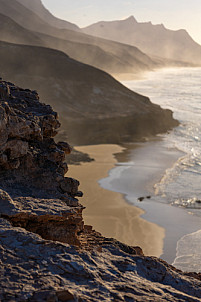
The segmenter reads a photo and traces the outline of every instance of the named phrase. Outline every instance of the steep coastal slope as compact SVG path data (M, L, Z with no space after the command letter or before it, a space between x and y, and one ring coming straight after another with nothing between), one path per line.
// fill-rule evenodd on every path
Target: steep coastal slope
M44 20L51 25L58 28L63 29L68 29L73 30L80 31L79 27L76 25L71 23L64 20L62 20L52 15L44 6L41 0L17 0L19 3L26 7L30 10L37 14L40 18Z
M3 76L10 79L20 85L36 88L44 99L49 103L54 106L59 113L63 124L63 128L68 130L69 139L73 144L112 143L134 140L159 133L164 132L179 124L172 117L172 112L169 110L163 110L157 105L152 104L148 98L133 92L122 85L108 74L93 67L78 62L73 60L63 53L58 51L40 47L34 47L0 42L0 69Z
M65 29L59 29L48 24L46 20L42 20L39 16L15 0L5 1L7 0L0 0L0 13L12 19L13 23L8 19L7 23L5 18L0 22L6 21L7 32L10 27L9 41L7 37L6 42L12 42L50 47L63 51L75 59L91 65L111 73L125 73L129 72L134 74L160 66L165 62L152 59L135 47L126 45L120 43L107 41L107 40L89 36L79 32ZM18 33L18 29L25 34L25 29L29 29L26 35L32 31L33 31L29 38L26 40L22 38L22 34ZM40 41L39 44L34 40L30 42L32 35L37 35ZM32 8L31 1L27 1L27 6ZM23 30L19 28L19 25L23 27ZM4 37L6 36L3 32L1 35ZM17 30L14 23L17 23ZM13 34L13 41L12 38L12 32Z
M107 39L124 43L131 45L134 45L150 55L158 56L170 59L191 62L195 64L201 64L201 46L192 39L188 33L184 30L179 30L175 31L166 29L162 24L158 25L154 25L150 22L144 23L138 23L135 18L132 16L127 19L123 20L107 22L99 22L82 29L84 33L100 37L103 37Z
M35 45L44 46L42 39L37 35L38 34L24 28L15 22L10 18L7 16L0 13L0 41L10 42L15 43L31 45Z
M95 45L75 41L65 40L48 35L28 30L24 28L7 16L0 14L0 40L8 42L22 44L40 46L61 50L73 58L101 69L115 73L130 72L136 73L144 71L157 66L157 64L147 56L141 52L136 48L123 45L115 43L109 42L106 48L103 42L100 47Z
M45 301L59 302L66 301L159 301L201 301L201 287L200 274L181 272L160 259L144 256L140 248L127 246L111 238L105 238L84 223L82 217L82 208L77 198L83 194L78 191L79 181L64 176L68 169L64 162L65 154L70 153L70 146L64 142L55 143L53 138L60 124L57 119L57 115L50 106L40 103L38 94L34 91L20 88L11 83L0 80L0 87L0 185L0 301Z
M24 6L20 4L17 0L8 0L10 1L4 0L0 0L0 13L9 17L22 26L29 30L37 31L48 32L51 30L54 32L54 28L55 29L55 33L58 32L56 28L52 27L46 22L42 19L36 14L32 11L28 9Z

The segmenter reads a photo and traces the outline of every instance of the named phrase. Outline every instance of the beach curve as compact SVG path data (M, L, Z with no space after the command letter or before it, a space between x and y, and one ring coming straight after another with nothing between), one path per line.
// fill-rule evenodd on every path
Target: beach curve
M92 162L83 163L80 165L69 165L69 176L76 178L80 180L80 188L84 193L82 203L86 208L83 214L85 223L93 226L96 231L107 237L113 237L118 240L129 245L136 246L140 246L145 254L159 257L163 252L163 242L165 235L165 230L161 227L140 217L144 212L142 209L126 203L123 194L107 190L101 187L98 183L99 180L107 176L109 171L114 167L117 162L115 158L114 154L122 152L124 148L117 145L92 145L90 146L82 146L76 147L77 150L88 154L95 160Z

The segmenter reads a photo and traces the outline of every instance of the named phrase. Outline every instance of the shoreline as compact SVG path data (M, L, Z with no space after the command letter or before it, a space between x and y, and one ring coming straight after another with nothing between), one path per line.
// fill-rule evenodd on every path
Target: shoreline
M118 161L123 162L123 164L118 164L116 168L109 171L108 177L99 181L99 184L103 187L110 190L123 193L125 202L143 211L140 217L161 227L165 230L165 234L163 242L163 252L160 257L169 263L173 263L177 256L177 246L182 237L188 234L198 231L200 228L200 218L194 215L190 215L186 209L178 207L172 206L164 195L155 195L156 185L162 181L167 170L169 170L185 153L173 148L168 148L167 144L160 138L145 143L133 144L130 150L125 151L131 155L124 158L118 158ZM151 199L144 198L140 203L138 197L151 195Z
M107 177L109 172L117 163L114 154L121 153L123 152L124 148L117 145L93 145L91 146L82 146L76 147L77 150L89 154L89 156L95 159L93 162L83 163L79 166L73 165L69 165L69 169L68 176L79 179L80 183L80 190L84 192L84 197L80 201L86 208L83 213L85 224L92 225L94 229L106 237L112 237L126 244L133 246L139 246L142 248L145 255L155 256L159 257L163 252L163 243L165 235L165 229L152 222L147 221L141 217L144 213L142 209L126 202L123 194L105 189L100 186L98 182L105 177Z
M125 194L126 201L132 204L136 203L140 206L141 203L138 202L138 198L149 196L154 197L156 189L155 187L165 175L167 169L171 168L175 163L180 158L184 155L184 153L174 148L169 148L165 143L162 136L159 136L144 142L133 143L125 145L125 154L117 154L117 161L116 168L109 171L107 178L99 180L99 184L106 189L113 190ZM121 180L124 179L124 183L118 179L120 178L115 176L121 176Z
M87 153L96 160L89 163L83 163L79 166L69 165L69 176L79 179L81 183L80 190L84 192L84 197L80 201L86 208L83 213L85 224L91 225L105 237L111 237L131 246L140 246L146 256L154 256L159 257L171 264L177 259L177 246L182 237L197 231L200 229L200 218L194 215L190 215L186 209L171 206L162 196L155 195L155 184L159 182L163 178L165 173L184 153L174 148L169 149L160 137L145 143L137 143L130 145L130 150L117 145L102 145L82 146L76 147L79 151ZM136 200L141 196L146 196L151 193L151 199L145 199L141 202ZM131 151L135 160L134 164L129 161L129 152ZM137 168L137 173L133 170L129 168ZM151 164L147 170L147 163Z

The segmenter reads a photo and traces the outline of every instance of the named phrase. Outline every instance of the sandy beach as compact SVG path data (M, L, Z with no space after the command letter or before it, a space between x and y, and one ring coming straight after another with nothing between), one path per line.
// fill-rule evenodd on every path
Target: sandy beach
M140 246L146 255L159 256L163 253L163 242L165 235L165 230L152 222L149 222L140 217L143 213L143 210L125 202L124 195L104 189L97 182L108 175L108 171L114 167L117 161L114 156L115 153L119 153L123 151L123 148L117 145L96 145L94 146L84 146L76 147L77 150L83 152L88 153L95 161L88 163L83 163L80 165L69 165L69 169L68 176L76 178L80 181L80 190L84 191L84 196L80 201L86 208L83 214L85 223L93 226L98 231L107 237L113 237L120 241L132 246Z
M70 166L68 175L80 180L81 184L80 188L84 193L84 197L80 200L82 204L86 206L84 213L84 219L86 224L93 225L95 229L107 237L113 237L129 245L137 245L143 248L144 254L158 256L170 263L173 263L176 257L177 251L177 244L180 239L187 234L197 231L200 227L200 218L193 215L189 215L187 210L178 207L170 206L162 195L154 195L157 188L156 184L164 181L164 177L166 170L171 168L183 154L178 149L170 148L160 137L156 139L141 143L125 145L125 149L116 145L105 145L78 147L77 149L90 155L96 161L89 163L84 163L80 166ZM151 199L146 198L141 202L137 201L140 196L145 197L149 195Z

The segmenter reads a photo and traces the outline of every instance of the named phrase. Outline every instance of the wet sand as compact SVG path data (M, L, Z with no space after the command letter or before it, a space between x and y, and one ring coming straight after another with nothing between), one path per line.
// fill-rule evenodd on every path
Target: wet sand
M195 215L190 215L186 209L172 206L170 205L171 201L167 199L166 195L155 195L159 188L156 184L166 181L164 177L166 170L171 168L179 159L184 156L184 153L166 144L164 140L159 137L158 138L142 143L128 145L127 149L117 156L119 162L115 169L110 170L107 178L99 180L99 183L103 188L124 194L124 199L133 206L137 206L140 210L144 211L141 215L142 218L159 226L165 230L165 237L163 241L163 253L159 256L169 263L173 262L176 256L178 241L185 235L196 231L200 229L200 217L196 217ZM141 202L137 201L139 197L145 197L151 194L151 199L146 198Z
M87 153L96 161L88 163L83 163L80 165L70 165L69 168L68 176L76 178L80 181L80 190L84 191L84 196L80 201L86 208L83 213L85 224L91 225L105 236L114 238L129 245L140 246L146 255L159 256L163 253L163 242L165 235L165 230L161 227L140 217L144 212L143 210L125 202L124 196L122 194L104 189L98 184L98 181L103 178L108 176L108 172L114 167L117 162L114 156L115 153L119 153L123 151L122 147L115 145L97 145L93 146L86 146L76 147L76 150Z

